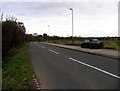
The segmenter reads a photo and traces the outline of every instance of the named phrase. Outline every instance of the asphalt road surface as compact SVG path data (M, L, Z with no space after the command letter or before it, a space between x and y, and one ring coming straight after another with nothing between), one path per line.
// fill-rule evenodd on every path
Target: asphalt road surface
M84 53L71 50L57 47L42 43L32 42L30 44L30 51L31 59L34 71L38 80L40 83L41 89L118 89L118 82L120 81L120 77L118 73L118 66L120 63L117 59L113 59L107 58L100 56Z

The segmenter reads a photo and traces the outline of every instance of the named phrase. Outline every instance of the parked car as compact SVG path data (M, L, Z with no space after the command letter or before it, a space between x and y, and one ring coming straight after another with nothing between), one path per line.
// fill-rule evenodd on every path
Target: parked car
M102 48L103 46L103 42L101 40L95 39L88 39L80 43L81 48Z

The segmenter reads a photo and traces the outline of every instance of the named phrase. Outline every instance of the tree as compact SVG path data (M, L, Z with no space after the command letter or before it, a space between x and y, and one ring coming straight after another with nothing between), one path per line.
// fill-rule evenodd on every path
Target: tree
M16 46L24 42L25 40L25 35L26 29L24 25L24 23L20 22L17 23L14 19L9 17L10 18L5 20L7 21L2 21L2 57L5 57L8 53L9 50L14 46Z

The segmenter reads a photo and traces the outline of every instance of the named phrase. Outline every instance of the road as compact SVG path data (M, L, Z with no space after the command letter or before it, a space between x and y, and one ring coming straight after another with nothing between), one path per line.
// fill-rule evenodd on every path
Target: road
M120 81L120 77L118 73L118 65L120 64L118 60L116 59L105 58L105 57L95 55L84 53L71 50L57 47L42 43L32 42L30 44L30 52L31 60L33 67L35 73L37 78L41 85L41 89L118 89L118 81Z
M119 58L120 59L119 55L117 54L120 53L120 51L111 49L95 49L85 48L81 48L80 46L66 45L61 44L47 43L43 42L43 43L56 46L58 47L67 48L65 49L70 49L78 51L87 53L92 54L98 55L106 57L112 58L116 59L114 58L118 59Z

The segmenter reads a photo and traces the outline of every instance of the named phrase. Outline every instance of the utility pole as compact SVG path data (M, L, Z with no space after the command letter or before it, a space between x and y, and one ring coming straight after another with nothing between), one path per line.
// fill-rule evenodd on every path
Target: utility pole
M73 9L71 7L70 9L72 12L72 45L73 43L73 28L74 30L73 25Z

